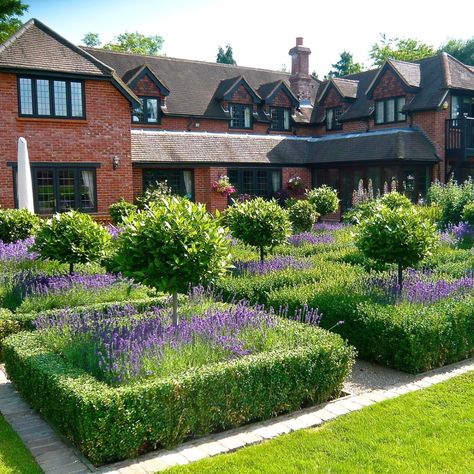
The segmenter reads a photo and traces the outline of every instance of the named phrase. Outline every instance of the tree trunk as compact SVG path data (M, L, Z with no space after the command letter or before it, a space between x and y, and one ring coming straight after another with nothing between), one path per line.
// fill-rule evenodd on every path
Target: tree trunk
M178 304L178 296L177 292L173 292L172 297L173 310L172 319L173 326L177 326L178 324L178 316L177 312Z
M74 263L69 263L69 274L71 274L72 276L74 269Z
M399 295L401 295L403 286L403 268L401 264L398 264L398 283Z
M263 262L264 260L264 247L262 247L264 246L260 247L260 261Z

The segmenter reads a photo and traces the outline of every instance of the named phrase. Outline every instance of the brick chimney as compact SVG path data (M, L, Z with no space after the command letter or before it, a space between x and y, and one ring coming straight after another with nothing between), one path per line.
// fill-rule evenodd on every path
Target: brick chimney
M291 89L298 98L301 106L311 106L311 77L309 73L309 56L312 51L308 48L303 46L303 37L296 37L296 45L288 52L292 59L290 82Z

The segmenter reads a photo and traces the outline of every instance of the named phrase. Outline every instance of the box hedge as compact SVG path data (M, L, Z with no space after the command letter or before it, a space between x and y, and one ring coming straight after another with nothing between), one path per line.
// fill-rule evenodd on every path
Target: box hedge
M360 288L326 282L322 284L279 289L269 294L268 304L277 307L288 303L290 314L295 309L305 304L311 307L317 307L322 315L321 327L332 328L354 345L362 359L374 361L390 367L412 373L418 373L461 360L474 355L474 297L448 298L429 305L403 303L398 305L386 305L373 300ZM334 327L340 320L345 320L343 325Z
M281 322L293 325L292 330L304 331L305 343L293 348L260 353L189 370L177 376L153 379L115 388L98 381L83 371L68 364L58 355L43 348L39 332L25 332L11 336L4 342L6 367L13 382L22 395L65 436L75 443L93 463L100 464L130 457L161 447L171 447L187 439L220 431L294 410L306 405L323 402L339 393L353 363L354 351L338 335L294 322Z

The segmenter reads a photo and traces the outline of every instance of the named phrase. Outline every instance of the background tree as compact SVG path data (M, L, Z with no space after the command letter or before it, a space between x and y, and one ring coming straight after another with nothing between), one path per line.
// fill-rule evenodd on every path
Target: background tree
M338 62L332 65L333 69L328 73L328 77L339 77L344 76L349 74L353 74L361 72L363 68L362 64L354 62L353 56L349 51L344 51L340 54L340 58Z
M386 59L393 59L407 61L413 61L434 55L436 52L432 46L412 38L387 38L385 34L381 34L379 42L373 44L369 53L369 57L373 60L373 66L381 66Z
M216 61L218 63L235 65L237 64L233 57L233 50L229 43L228 45L227 43L225 51L224 50L221 46L218 47L218 51Z
M91 47L100 47L101 43L98 33L91 32L87 32L82 39L82 43L86 46Z
M448 53L465 64L470 65L474 65L474 36L470 39L465 40L459 39L452 39L448 40L445 44L441 46L439 51L443 51Z
M16 32L22 25L22 21L18 18L26 12L29 6L20 0L0 0L0 43L4 42L7 38Z
M219 219L213 218L202 204L192 202L184 198L163 196L159 202L153 203L134 216L133 220L129 221L118 239L114 263L115 269L124 275L161 291L172 294L173 300L173 323L177 325L177 295L188 291L189 287L209 282L223 274L230 265L230 245L227 230L220 225Z
M226 222L230 228L233 236L241 240L246 244L258 248L260 252L260 260L263 262L266 248L271 248L286 241L291 234L291 223L289 217L288 212L279 205L275 200L267 201L260 197L251 200L237 203L227 209L225 217Z
M102 49L121 52L128 52L136 54L151 55L156 55L162 48L164 41L162 37L157 35L153 36L146 36L138 32L125 32L115 37L113 41L105 44Z

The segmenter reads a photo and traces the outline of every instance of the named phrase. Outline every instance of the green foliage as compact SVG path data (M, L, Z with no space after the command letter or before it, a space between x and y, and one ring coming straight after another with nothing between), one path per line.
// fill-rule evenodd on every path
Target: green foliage
M102 49L121 52L128 52L136 54L149 55L157 55L163 46L164 40L161 36L156 35L148 36L142 34L138 32L125 32L115 37L113 41L104 45Z
M100 38L98 33L91 32L87 32L82 39L82 43L86 46L91 47L100 47L101 43Z
M471 225L474 225L474 201L473 201L464 205L462 213L462 220L467 223Z
M158 181L152 185L148 186L145 190L142 195L137 198L137 205L139 209L144 209L148 207L153 204L159 203L164 197L168 197L172 195L171 188L168 186L166 181Z
M110 205L109 209L109 213L111 217L112 224L116 226L121 225L126 218L127 218L137 210L137 206L127 201L122 198L117 202Z
M318 188L314 188L306 192L308 200L314 207L317 213L321 216L335 212L336 212L339 204L339 200L337 195L337 191L326 185L323 185Z
M186 371L181 374L116 388L110 387L71 365L42 345L39 333L21 333L10 337L4 342L6 366L10 377L21 394L65 436L73 441L92 462L99 464L132 457L158 446L171 447L191 437L228 429L253 421L269 418L283 412L295 410L305 405L320 403L338 394L353 363L354 351L338 336L316 328L282 321L281 339L294 341L293 347L283 347L279 349L212 364Z
M83 264L100 261L106 257L111 238L109 232L98 223L94 221L90 215L81 213L76 211L70 211L66 213L57 214L45 222L37 234L33 250L39 253L41 259L50 259L69 264L71 273L72 273L74 264L83 263Z
M229 266L230 256L226 229L220 226L218 221L207 213L204 205L195 203L183 198L171 197L163 197L159 203L150 205L147 209L139 212L120 235L117 242L117 252L114 258L115 268L126 276L159 290L169 293L186 293L189 286L209 282L223 274Z
M224 49L220 46L218 47L218 51L216 59L217 64L218 63L235 65L237 64L233 57L233 51L232 47L228 44L226 46L225 52Z
M338 62L332 65L333 69L328 73L328 77L341 77L349 74L353 74L357 73L362 72L363 68L362 64L354 62L353 56L349 51L344 51L340 54L340 58Z
M390 209L395 210L393 209L403 208L407 209L413 207L413 205L409 198L395 191L385 194L377 201L382 205L386 206Z
M18 30L23 25L19 17L24 14L28 8L28 5L19 0L3 0L0 3L0 45Z
M445 227L451 224L458 224L462 219L463 208L468 204L474 201L474 183L470 178L461 184L458 184L455 180L451 179L447 184L442 184L438 182L433 183L430 187L427 194L427 201L429 204L436 205L440 208L440 226Z
M41 222L39 217L25 209L0 209L0 240L6 243L9 243L24 239L35 234L39 227Z
M319 215L315 210L314 205L307 200L288 200L286 204L287 205L288 213L294 233L297 233L311 230Z
M287 211L281 208L275 200L267 201L260 197L255 199L234 204L227 210L225 218L227 224L230 228L233 236L246 244L259 248L260 252L261 260L263 260L264 250L285 242L291 234L291 223Z
M406 61L414 61L437 54L432 46L424 43L416 39L410 38L387 38L385 34L381 34L379 42L373 44L369 53L369 57L373 60L373 66L380 66L388 59L392 59Z
M367 257L381 263L396 263L399 268L399 285L402 286L401 275L401 270L414 265L430 254L436 242L436 234L434 225L422 219L413 206L407 207L395 207L391 208L380 203L373 207L373 214L361 222L357 230L356 245L363 253Z
M467 65L474 65L474 37L465 40L461 39L452 39L448 40L445 44L440 47L439 51L443 51L448 53L460 61Z

